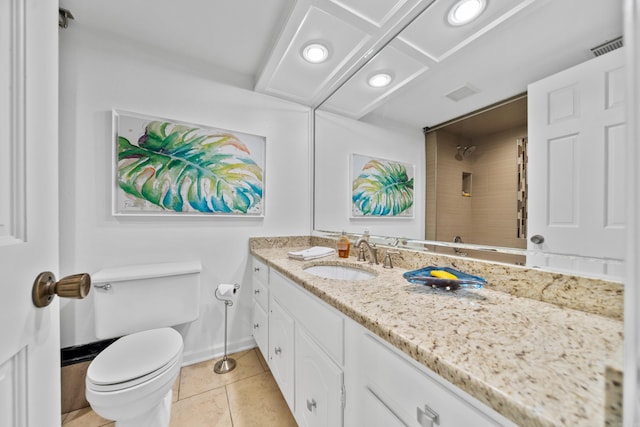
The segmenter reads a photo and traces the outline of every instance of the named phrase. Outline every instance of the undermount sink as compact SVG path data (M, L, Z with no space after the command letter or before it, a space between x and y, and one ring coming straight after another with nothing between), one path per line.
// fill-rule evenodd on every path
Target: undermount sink
M339 280L356 281L374 278L376 274L371 272L354 266L336 265L317 265L303 269L307 272L318 277Z

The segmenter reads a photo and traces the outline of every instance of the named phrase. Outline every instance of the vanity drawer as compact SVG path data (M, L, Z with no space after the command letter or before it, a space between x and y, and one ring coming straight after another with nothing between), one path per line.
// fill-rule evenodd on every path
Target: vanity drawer
M265 284L260 281L254 280L253 285L253 299L264 311L268 311L268 289Z
M331 358L341 366L343 365L343 351L344 323L342 315L329 306L325 302L314 296L290 281L275 270L271 270L270 281L270 292L272 297L276 298L297 321L301 325L306 329L323 348Z
M384 400L369 388L368 387L362 395L363 401L363 405L366 410L362 411L363 426L371 427L406 427L406 424L394 413L392 409L388 407Z
M265 286L269 285L268 284L269 267L266 264L254 257L253 256L252 271L252 283L260 282Z
M429 418L435 419L432 425L442 427L472 426L477 427L493 427L502 425L493 421L486 415L472 406L445 386L431 377L383 343L376 337L366 333L362 341L363 349L363 375L366 389L387 411L387 417L400 419L405 425L418 427L429 424Z

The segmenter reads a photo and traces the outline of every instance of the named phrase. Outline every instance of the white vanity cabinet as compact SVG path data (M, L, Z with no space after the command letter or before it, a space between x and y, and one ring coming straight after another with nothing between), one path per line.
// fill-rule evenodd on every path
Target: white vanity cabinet
M343 373L342 364L344 353L344 316L279 273L271 269L269 279L270 291L269 332L269 364L276 380L299 425L303 427L338 427L343 425Z
M268 274L269 270L268 266L257 259L253 257L252 262L252 281L253 303L253 316L252 320L253 332L253 336L257 344L265 359L268 357L268 314L269 309L268 282Z
M414 427L458 427L462 426L489 427L501 426L512 427L516 425L484 404L445 380L345 315L281 274L256 260L253 264L260 269L254 272L254 308L253 320L261 325L254 330L254 336L269 365L275 379L298 424L303 427L377 427L409 426ZM268 323L268 337L261 337L262 322ZM268 300L260 300L267 295Z

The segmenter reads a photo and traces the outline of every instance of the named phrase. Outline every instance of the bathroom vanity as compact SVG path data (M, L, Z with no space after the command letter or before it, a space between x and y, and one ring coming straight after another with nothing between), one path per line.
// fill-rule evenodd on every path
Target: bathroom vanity
M353 257L343 261L336 256L308 261L287 259L287 252L307 247L310 240L285 238L277 244L271 239L252 239L254 299L254 337L299 424L305 426L444 426L589 426L605 424L605 370L622 344L622 320L515 295L492 288L492 277L485 288L447 292L409 283L402 277L405 268L382 269L382 265L359 265L375 274L375 278L355 281L320 278L304 270L311 265L358 265Z

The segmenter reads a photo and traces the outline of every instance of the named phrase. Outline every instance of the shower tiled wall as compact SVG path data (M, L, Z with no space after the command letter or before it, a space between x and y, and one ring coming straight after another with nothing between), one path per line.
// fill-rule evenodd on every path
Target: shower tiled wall
M440 130L427 136L427 151L437 151L437 161L432 164L427 164L427 188L437 188L437 200L427 198L427 224L436 222L437 226L432 232L435 240L452 242L455 236L461 236L464 243L476 243L496 246L526 248L526 239L518 237L518 207L517 196L518 190L517 139L527 136L526 125L479 138L468 139ZM483 252L471 254L475 257L496 261L517 263L522 261L519 256ZM472 173L471 197L462 196L462 173ZM461 160L456 159L457 145L464 146L475 145L477 148L474 153ZM451 249L439 248L437 249L449 253Z

